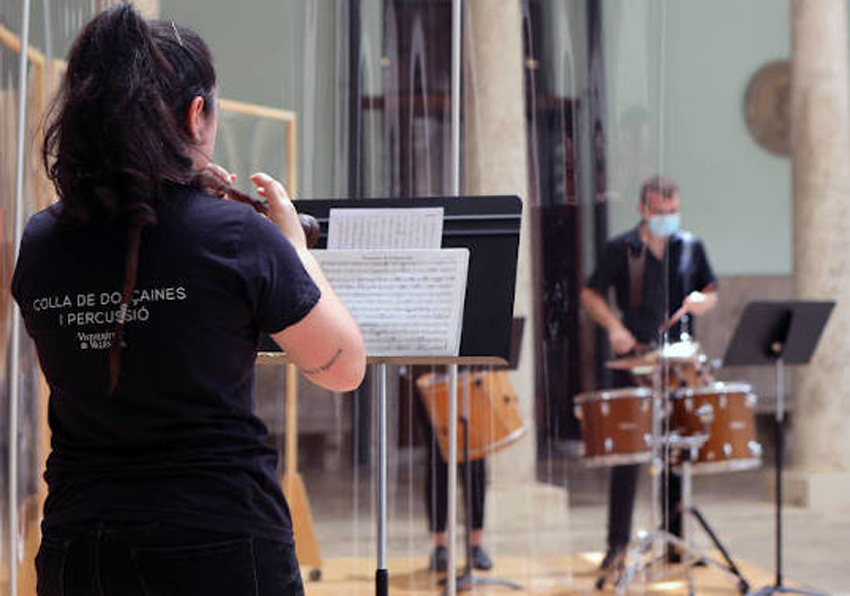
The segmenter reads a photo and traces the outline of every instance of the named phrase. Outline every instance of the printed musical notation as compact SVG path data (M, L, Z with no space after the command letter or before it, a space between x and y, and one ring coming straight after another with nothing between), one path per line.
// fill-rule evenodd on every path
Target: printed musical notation
M436 250L317 250L313 251L329 281L362 329L368 356L457 356L459 351L469 255L467 248Z
M395 208L377 209L339 208L331 209L329 215L328 250L351 249L438 249L441 245L443 222L443 207L433 208Z

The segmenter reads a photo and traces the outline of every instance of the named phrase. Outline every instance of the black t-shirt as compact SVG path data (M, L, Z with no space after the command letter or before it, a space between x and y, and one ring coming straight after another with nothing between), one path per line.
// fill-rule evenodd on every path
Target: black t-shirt
M143 229L134 299L128 310L120 382L115 393L107 394L109 350L124 277L125 230L115 227L70 227L58 222L58 205L34 215L26 226L12 287L50 387L49 416L53 442L45 476L49 487L44 523L48 525L91 519L154 519L227 530L243 531L279 540L291 540L291 520L276 474L277 453L266 443L267 429L253 413L253 384L256 349L261 332L277 332L303 319L321 295L292 247L272 223L244 205L209 197L182 186L168 184L157 214L158 224Z
M610 240L607 244L595 270L588 281L588 286L606 297L610 287L615 287L616 303L623 315L623 324L635 337L637 341L649 345L660 341L659 327L681 306L686 296L693 291L700 291L717 282L702 243L698 238L687 232L678 232L669 239L664 257L659 260L647 247L645 254L642 288L642 297L636 309L631 303L629 253L638 259L643 250L643 243L640 237L640 225ZM678 323L670 329L669 337L677 340L682 329ZM687 331L693 336L693 330L691 326Z

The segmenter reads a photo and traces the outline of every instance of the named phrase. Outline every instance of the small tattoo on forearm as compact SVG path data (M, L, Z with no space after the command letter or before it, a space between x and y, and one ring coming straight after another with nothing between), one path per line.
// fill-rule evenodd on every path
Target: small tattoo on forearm
M302 369L302 373L306 375L313 375L325 372L330 369L339 358L343 352L342 348L338 348L336 352L332 358L326 363L317 367L309 369Z

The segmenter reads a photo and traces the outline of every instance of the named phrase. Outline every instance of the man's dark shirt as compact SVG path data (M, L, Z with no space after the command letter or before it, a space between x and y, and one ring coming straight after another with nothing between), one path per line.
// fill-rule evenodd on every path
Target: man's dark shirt
M128 310L119 386L113 394L108 393L109 352L124 274L125 231L118 226L69 227L56 218L57 205L33 216L26 227L12 288L50 387L49 418L53 443L45 475L49 488L44 525L100 519L160 520L208 528L244 532L279 540L291 540L291 523L276 472L276 451L266 443L267 429L253 413L253 380L257 343L261 332L277 332L301 320L319 300L319 292L293 248L272 223L244 205L205 196L183 186L169 185L157 211L158 223L143 229L135 295Z
M640 236L640 224L631 230L610 240L607 244L595 270L588 281L588 286L604 297L608 295L609 288L614 287L617 307L623 314L623 324L635 337L637 341L648 345L660 343L659 327L681 306L686 296L693 291L701 291L711 284L718 285L701 241L689 232L678 232L669 239L664 257L659 261L647 246L643 276L642 298L636 311L631 303L630 275L628 251L635 257L639 257L644 246ZM678 323L669 330L670 341L676 341L680 336L681 328ZM693 336L693 328L687 328L688 332Z

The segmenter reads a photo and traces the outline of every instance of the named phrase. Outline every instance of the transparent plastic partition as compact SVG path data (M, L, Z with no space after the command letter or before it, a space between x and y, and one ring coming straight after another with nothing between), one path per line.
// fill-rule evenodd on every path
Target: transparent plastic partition
M671 354L705 356L700 365L722 355L735 313L723 306L670 331L637 338L643 345L631 363L612 351L608 334L594 322L583 295L593 273L604 264L610 239L632 232L641 251L641 187L651 175L667 175L679 186L683 227L702 238L716 277L790 272L790 211L766 204L763 196L788 197L787 166L765 158L747 137L740 114L741 81L771 54L788 52L787 12L765 3L631 0L523 0L493 9L489 0L463 2L460 194L519 195L525 204L514 314L525 322L513 366L460 369L459 411L468 397L473 486L470 542L482 545L495 566L472 576L515 582L526 593L557 594L590 591L605 553L610 500L621 513L636 502L632 532L667 528L659 515L669 487L662 478L654 495L641 428L648 404L659 403L658 433L671 430L667 417L685 370ZM296 199L397 198L452 195L452 1L398 0L259 1L249 2L161 0L144 4L147 11L196 30L210 45L218 67L220 119L215 161L238 175L237 186L250 191L249 174L261 169L284 181ZM348 395L323 391L287 371L281 355L261 355L256 374L256 408L280 454L279 472L294 514L299 551L309 594L373 594L377 560L378 368L373 365L360 389ZM441 408L448 384L446 367L391 365L387 367L388 561L391 594L440 593L441 525L446 417ZM10 377L19 375L17 515L9 515L9 490L1 494L0 590L7 591L15 568L24 594L29 590L43 484L39 480L45 454L44 391L39 385L32 348L22 340L19 367L0 386L0 424L3 486L9 481ZM19 75L14 41L22 24L22 0L0 0L0 148L0 194L6 287L11 274ZM36 53L28 68L28 123L32 126L62 71L58 61L100 2L32 2L31 43ZM676 251L663 250L650 258L658 270L643 306L668 316L678 309ZM590 440L589 421L622 403L632 407L621 424L640 435L637 447ZM24 215L51 201L29 139ZM609 296L629 267L620 259L598 295L621 308L628 303L628 283ZM458 575L466 561L464 467L458 478ZM727 486L753 477L724 474L694 478L695 501L708 486ZM624 463L638 479L609 494L611 470ZM0 341L11 346L11 300L0 303ZM660 565L673 590L684 589L682 572ZM730 50L721 52L707 32L722 25ZM741 381L754 371L708 371L718 379ZM755 233L770 256L746 250ZM759 229L759 212L773 216L771 231ZM637 575L630 590L648 590L646 575ZM732 280L739 299L754 290ZM728 179L741 180L742 194L730 193ZM722 69L706 60L716 49ZM689 383L704 388L705 376ZM9 534L13 516L20 529Z
M35 593L34 557L40 539L39 524L46 487L41 477L49 446L49 433L47 429L47 388L40 375L35 351L21 324L16 345L13 304L9 290L16 251L16 217L25 223L27 218L53 201L53 194L44 174L40 159L40 126L51 95L61 75L64 63L56 56L64 56L76 32L91 17L92 2L74 1L60 3L4 1L0 5L0 167L0 204L3 259L0 268L3 290L0 305L0 341L4 347L2 360L3 381L0 385L0 414L2 486L0 524L0 592L12 594ZM21 56L25 18L29 19L25 74L21 77ZM18 156L23 150L22 170L18 170ZM25 126L19 124L23 115Z

